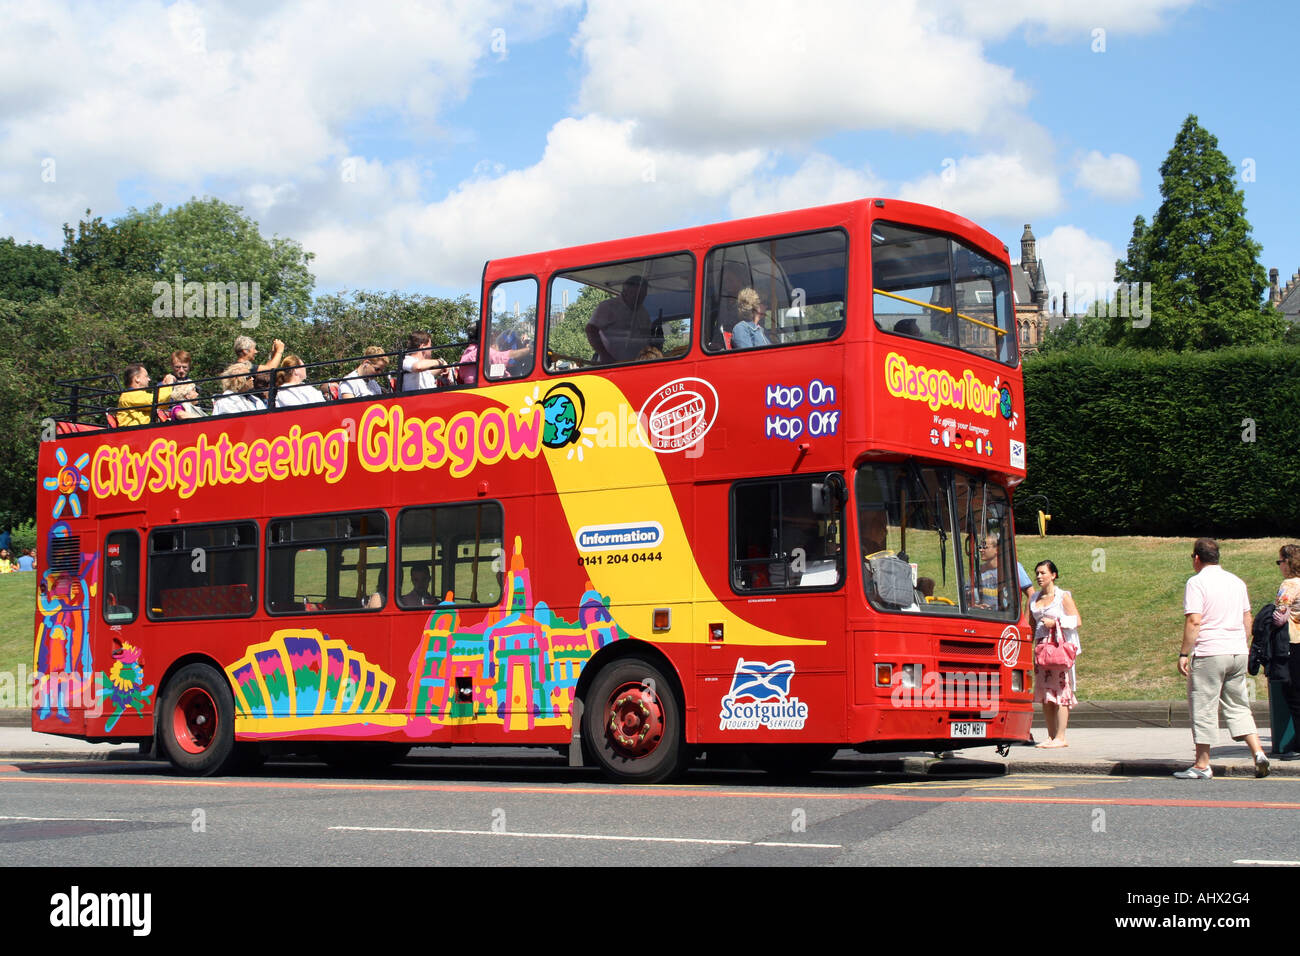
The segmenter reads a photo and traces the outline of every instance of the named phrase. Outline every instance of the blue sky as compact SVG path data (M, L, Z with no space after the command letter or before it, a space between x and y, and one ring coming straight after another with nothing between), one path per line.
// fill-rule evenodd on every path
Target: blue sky
M242 206L268 233L294 237L313 253L319 291L365 288L475 295L484 259L870 195L928 201L967 216L1002 237L1017 258L1023 224L1032 222L1048 277L1081 306L1091 284L1108 281L1139 213L1150 219L1159 204L1159 167L1186 115L1195 113L1239 171L1262 263L1287 279L1300 268L1300 194L1294 180L1298 147L1289 51L1300 18L1290 3L1189 0L818 2L515 3L502 0L413 4L123 2L115 5L0 2L0 234L58 247L62 224L90 209L110 219L132 207L208 194Z

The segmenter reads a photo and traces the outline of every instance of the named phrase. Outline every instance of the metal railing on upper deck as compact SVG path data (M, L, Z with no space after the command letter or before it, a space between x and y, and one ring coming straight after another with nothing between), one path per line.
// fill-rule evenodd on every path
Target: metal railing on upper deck
M463 360L428 369L435 377L435 389L404 389L405 374L400 362L413 351L405 349L262 370L253 367L245 376L220 375L168 384L152 383L142 389L125 388L119 376L105 374L55 381L55 420L57 433L140 427L208 417L226 417L232 414L257 414L309 404L301 401L278 403L277 395L294 389L309 388L319 390L323 403L348 402L413 392L468 388L466 370L474 370L478 359L464 360L465 351L477 341L430 344L431 353L458 353ZM258 400L239 411L220 411L216 403L235 394ZM308 375L303 382L278 384L278 374L302 368ZM226 390L228 380L241 377L251 378L251 388L234 394ZM124 394L144 391L148 400L122 404ZM377 372L368 364L383 357L387 367ZM147 417L130 425L118 419L121 411L123 419ZM195 397L189 399L177 394L179 388L188 396L192 386ZM371 386L353 388L352 383L375 383ZM361 374L361 363L367 363L371 370ZM323 369L327 377L313 380Z

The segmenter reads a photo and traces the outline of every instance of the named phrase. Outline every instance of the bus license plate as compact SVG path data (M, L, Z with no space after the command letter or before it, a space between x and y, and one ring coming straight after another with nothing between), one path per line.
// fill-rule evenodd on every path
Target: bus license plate
M950 725L950 738L982 738L986 737L986 724L981 722L955 722Z

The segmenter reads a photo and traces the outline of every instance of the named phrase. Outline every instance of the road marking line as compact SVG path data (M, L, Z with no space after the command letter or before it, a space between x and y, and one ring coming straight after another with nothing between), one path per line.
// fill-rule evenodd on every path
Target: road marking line
M123 818L73 818L51 817L11 816L0 816L0 821L39 822L130 822Z
M813 791L774 791L715 789L687 785L669 788L636 786L500 785L429 784L359 784L355 782L263 781L174 778L139 779L94 777L85 775L67 776L6 772L0 764L0 783L46 784L51 783L109 786L134 786L384 792L401 793L481 793L523 795L570 796L686 797L693 798L823 801L1031 804L1073 806L1152 806L1157 807L1258 810L1300 810L1300 801L1222 800L1120 797L1039 797L1000 795L933 796L903 792L881 793L879 788L849 793L828 793ZM1233 778L1224 778L1223 786L1233 782ZM1264 787L1275 787L1271 781ZM1248 782L1258 784L1252 777Z
M1243 860L1235 860L1233 864L1246 865L1269 866L1300 866L1300 861L1286 860L1253 860L1245 859Z
M329 830L342 831L412 833L523 838L645 842L713 845L786 847L807 848L842 848L842 845L820 844L759 842L740 840L589 834L561 833L543 833L512 831L492 831L431 828L337 826L331 826Z

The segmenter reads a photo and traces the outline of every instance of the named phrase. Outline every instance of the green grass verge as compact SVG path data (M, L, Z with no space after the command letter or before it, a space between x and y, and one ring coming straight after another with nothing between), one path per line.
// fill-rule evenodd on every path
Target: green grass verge
M1182 604L1186 580L1192 575L1191 557L1192 539L1139 537L1023 536L1017 539L1018 558L1032 577L1035 563L1052 559L1060 573L1058 584L1072 593L1079 610L1081 653L1076 664L1080 700L1174 700L1186 697L1186 681L1176 671L1183 624ZM1273 599L1280 580L1275 563L1282 538L1220 540L1221 565L1244 580L1255 611ZM1267 683L1261 675L1255 679L1256 698L1267 698Z
M1176 673L1176 662L1182 634L1182 601L1185 582L1191 575L1191 539L1073 536L1024 536L1018 539L1019 560L1031 574L1035 562L1052 559L1060 572L1059 584L1073 593L1081 615L1080 639L1084 650L1078 660L1079 695L1082 700L1167 700L1185 698L1185 680ZM31 671L36 575L29 573L0 574L0 674L15 675L20 664ZM1223 566L1245 580L1255 610L1273 599L1279 579L1274 561L1284 538L1220 541ZM1261 700L1268 694L1262 674L1256 681L1256 694Z
M14 696L19 664L25 668L24 673L29 676L32 668L35 604L38 575L33 572L14 572L0 575L0 707L13 707L17 702Z

